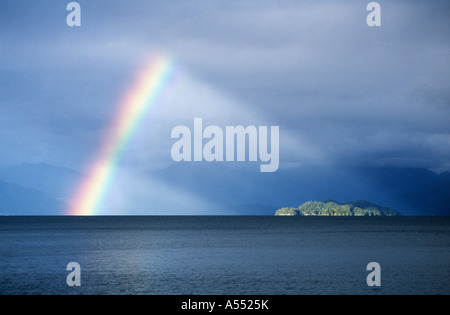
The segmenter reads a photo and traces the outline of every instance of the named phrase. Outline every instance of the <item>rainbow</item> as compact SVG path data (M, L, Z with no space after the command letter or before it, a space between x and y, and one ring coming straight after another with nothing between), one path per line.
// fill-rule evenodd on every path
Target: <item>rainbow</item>
M68 215L77 215L82 216L99 214L99 209L114 177L115 172L122 156L126 150L128 144L138 128L142 120L157 101L161 93L165 88L169 82L174 72L174 62L169 58L162 56L152 59L148 66L143 68L140 72L135 83L125 96L124 100L120 104L116 117L109 129L110 130L102 144L97 156L92 164L88 169L87 175L82 181L71 201L68 211Z

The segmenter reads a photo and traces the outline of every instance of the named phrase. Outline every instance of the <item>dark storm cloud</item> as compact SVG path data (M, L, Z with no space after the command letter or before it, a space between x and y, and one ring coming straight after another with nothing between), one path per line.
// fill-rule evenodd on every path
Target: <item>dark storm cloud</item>
M34 147L39 146L54 163L64 164L64 156L86 156L96 146L96 136L102 132L113 114L112 106L121 95L134 70L149 51L164 51L175 57L181 67L199 80L239 101L240 110L233 111L237 120L241 110L263 117L264 122L280 125L282 132L281 161L288 165L319 163L356 164L425 167L440 170L450 169L450 86L449 1L412 2L408 1L380 1L382 9L382 27L372 29L366 25L366 1L199 1L164 1L79 1L82 7L82 28L70 30L65 24L65 5L59 1L43 1L32 6L25 1L3 1L0 25L0 83L1 136L2 146L12 146L9 161L19 160L21 156L33 156ZM13 145L13 138L22 138L23 146ZM77 151L64 145L68 142L76 146ZM208 113L208 104L204 104L203 112ZM204 98L204 102L211 102L211 98Z

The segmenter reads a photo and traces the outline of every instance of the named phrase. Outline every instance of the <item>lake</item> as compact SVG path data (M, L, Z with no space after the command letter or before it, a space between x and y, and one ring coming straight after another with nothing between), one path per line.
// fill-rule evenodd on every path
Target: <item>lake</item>
M0 294L140 294L163 295L298 295L324 294L450 294L450 217L280 217L258 216L125 216L120 217L0 217ZM381 287L369 287L365 281L369 273L366 268L370 262L377 262L381 267ZM77 262L81 267L81 287L69 287L65 280L70 273L66 268L70 262Z

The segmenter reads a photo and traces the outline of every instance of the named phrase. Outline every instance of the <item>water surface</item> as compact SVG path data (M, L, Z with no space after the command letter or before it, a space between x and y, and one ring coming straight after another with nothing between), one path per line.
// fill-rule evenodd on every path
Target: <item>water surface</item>
M450 218L428 217L380 217L376 218L334 217L156 217L0 217L0 294L237 294L291 295L306 294L450 294ZM369 288L366 283L368 262L378 262L381 266L382 287ZM66 282L68 262L78 262L81 266L81 287L68 287Z

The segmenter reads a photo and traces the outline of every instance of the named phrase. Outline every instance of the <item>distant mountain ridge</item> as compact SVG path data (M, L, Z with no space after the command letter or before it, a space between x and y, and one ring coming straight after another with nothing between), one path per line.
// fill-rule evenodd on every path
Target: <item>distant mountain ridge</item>
M336 167L306 166L293 169L281 169L274 173L260 173L256 170L228 168L225 164L180 163L152 173L148 175L165 183L170 183L173 187L204 198L219 205L227 206L232 211L235 207L241 210L240 214L252 215L256 214L273 215L274 211L282 205L293 206L312 200L327 200L331 199L343 203L353 200L367 200L396 209L405 215L450 215L450 173L437 174L425 169L404 168L360 167ZM273 209L262 211L257 208L242 209L242 205L253 205L266 205L266 209Z
M166 197L172 199L155 204L149 201L142 205L143 209L149 209L147 214L152 214L152 207L159 207L160 213L171 214L174 206L169 201L177 201L176 192L197 197L209 204L208 209L204 209L203 213L214 214L245 215L272 215L281 206L295 207L311 200L335 200L339 203L345 203L354 200L365 200L394 209L405 215L450 215L450 173L439 174L423 169L399 168L305 166L294 169L281 169L274 173L260 173L257 166L253 165L240 169L225 163L177 163L163 169L142 174L142 178L148 178L154 183L160 183L171 187L174 194ZM84 175L75 171L46 164L25 164L20 166L0 167L0 214L27 214L60 215L65 214L68 202ZM189 209L185 211L187 215L192 214Z
M48 195L53 198L61 200L65 200L69 198L82 175L76 171L66 168L58 167L43 163L39 164L29 164L27 163L16 166L4 167L0 167L0 180L27 188L36 189Z
M0 215L40 215L47 214L45 215L60 214L66 208L66 204L62 201L54 199L42 192L35 189L25 188L15 184L0 182Z
M0 167L0 215L64 215L67 208L67 201L72 193L82 175L70 169L58 167L43 163L41 164L24 164L16 166L6 166Z

